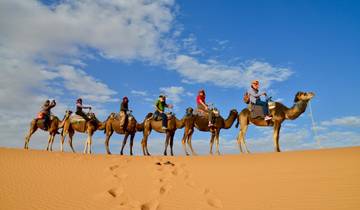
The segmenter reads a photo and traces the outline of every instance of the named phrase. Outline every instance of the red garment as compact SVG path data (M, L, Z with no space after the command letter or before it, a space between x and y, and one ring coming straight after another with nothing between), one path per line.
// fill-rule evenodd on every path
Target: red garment
M205 100L205 96L204 95L202 96L198 95L196 99L196 101L198 105L201 104L201 101L206 104Z

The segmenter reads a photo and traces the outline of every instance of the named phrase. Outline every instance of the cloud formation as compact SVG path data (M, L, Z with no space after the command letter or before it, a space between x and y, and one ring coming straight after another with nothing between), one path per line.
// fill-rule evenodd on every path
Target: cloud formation
M342 117L333 119L327 121L323 121L321 124L321 125L326 126L338 126L355 127L360 127L360 116L344 116L346 117Z

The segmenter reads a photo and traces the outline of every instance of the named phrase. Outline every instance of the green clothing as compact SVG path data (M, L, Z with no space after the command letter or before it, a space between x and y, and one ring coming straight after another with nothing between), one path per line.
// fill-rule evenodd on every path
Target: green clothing
M164 111L166 106L167 108L168 106L165 101L163 102L162 102L159 100L157 100L156 104L155 104L157 109L161 110L159 111Z

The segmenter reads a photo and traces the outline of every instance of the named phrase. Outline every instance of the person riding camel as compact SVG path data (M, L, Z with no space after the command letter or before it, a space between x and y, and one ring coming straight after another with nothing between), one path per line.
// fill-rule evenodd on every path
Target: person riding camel
M129 112L128 103L129 102L128 97L124 96L120 108L120 129L122 129L123 131L124 127L125 129L127 124L128 118L128 110Z
M201 111L201 112L208 113L208 118L209 122L208 126L211 127L213 126L213 115L212 110L209 110L209 106L207 105L205 99L206 101L206 95L204 90L202 88L198 93L198 95L196 99L197 105L197 109Z
M156 109L154 115L154 119L156 119L158 115L159 116L162 118L162 129L165 130L167 129L167 115L165 113L165 108L171 108L174 106L166 103L166 97L164 95L160 95L159 98L156 103L155 106Z
M55 107L56 106L56 102L57 101L53 100L50 102L50 100L46 100L43 105L40 112L39 113L39 119L44 119L44 129L47 131L50 125L50 121L51 109Z
M272 119L272 118L269 114L268 103L265 101L261 101L260 97L263 95L267 98L267 94L265 92L259 93L259 87L260 85L258 80L253 80L251 84L251 88L248 91L248 92L250 99L250 103L254 105L259 105L263 107L263 111L265 116L265 120L267 121Z
M83 112L83 109L87 109L91 110L91 106L83 106L82 101L81 97L80 99L79 97L76 102L76 111L75 113L80 116L81 116L87 121L89 121L90 120L86 113Z

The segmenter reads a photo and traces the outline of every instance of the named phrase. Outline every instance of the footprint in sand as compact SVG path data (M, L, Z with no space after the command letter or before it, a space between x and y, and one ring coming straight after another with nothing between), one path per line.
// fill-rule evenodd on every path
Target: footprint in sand
M115 165L111 166L108 168L112 171L116 170L118 167L119 169L119 165Z
M151 201L141 205L141 210L156 210L158 209L160 204L158 200L155 200Z
M204 191L205 196L206 195L210 195L208 194L212 193L212 190L208 188L205 188Z
M160 195L164 195L170 191L171 187L171 185L166 184L162 186L161 186L159 190Z
M221 200L220 200L216 198L211 198L207 200L207 203L211 206L215 208L222 208L223 206Z
M107 191L109 195L110 195L114 198L115 198L119 195L123 193L123 189L121 188L113 188Z

